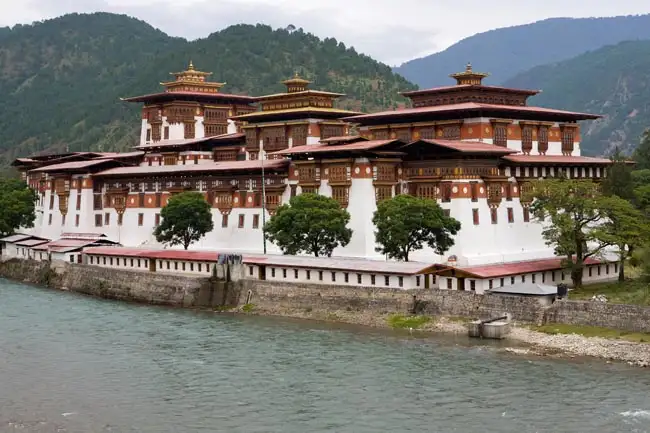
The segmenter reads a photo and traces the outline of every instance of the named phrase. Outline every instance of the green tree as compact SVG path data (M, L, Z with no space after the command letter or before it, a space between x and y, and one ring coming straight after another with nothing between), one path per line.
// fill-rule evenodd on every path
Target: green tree
M19 179L8 178L4 179L0 178L0 235L5 236L12 234L19 228L29 228L33 227L35 218L35 204L37 197L35 192L23 181Z
M195 192L183 192L170 198L167 204L161 211L162 223L154 230L154 234L158 242L171 245L182 245L186 251L193 242L198 241L207 233L213 230L214 226L210 206L206 201L201 193Z
M443 210L435 201L418 198L408 195L398 195L389 200L380 202L372 220L376 227L376 241L379 246L375 250L391 258L403 261L409 261L409 256L411 252L422 249L426 244L441 256L454 245L454 237L460 229L461 225L456 219L446 216Z
M347 210L343 209L337 201L331 198L316 194L302 194L291 198L290 202L279 207L276 213L268 222L264 228L267 239L277 245L284 254L294 255L303 252L317 256L331 256L334 249L339 246L346 246L351 238L352 230L346 227L350 219L350 215Z
M646 129L642 135L639 143L634 153L634 159L637 163L637 167L639 170L650 169L650 129Z
M620 197L604 195L597 184L588 180L545 179L547 180L533 182L528 199L532 199L531 212L537 220L545 224L542 233L547 245L554 246L556 254L566 257L565 266L570 269L572 281L575 287L581 287L586 258L601 256L607 247L618 247L620 257L627 257L630 252L629 246L635 244L634 237L644 231L633 223L636 211L630 203Z
M625 156L621 153L619 147L615 151L611 156L612 165L607 170L607 177L603 180L602 187L604 195L615 195L629 201L634 201L634 180L632 174L633 166Z

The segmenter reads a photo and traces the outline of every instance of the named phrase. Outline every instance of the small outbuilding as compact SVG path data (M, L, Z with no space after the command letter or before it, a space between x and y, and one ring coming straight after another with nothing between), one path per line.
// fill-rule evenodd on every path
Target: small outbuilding
M541 305L547 306L552 304L556 299L558 295L558 288L555 286L529 282L525 282L523 283L517 283L510 285L493 288L486 291L487 294L504 295L528 297L538 298Z

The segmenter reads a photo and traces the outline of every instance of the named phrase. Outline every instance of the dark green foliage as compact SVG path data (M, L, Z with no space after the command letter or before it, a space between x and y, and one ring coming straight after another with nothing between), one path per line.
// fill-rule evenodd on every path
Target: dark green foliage
M633 154L636 165L636 170L650 170L650 129L646 129L642 135L640 141ZM650 175L648 181L644 184L650 184ZM646 119L648 123L650 123L650 119Z
M347 227L350 217L348 211L341 208L338 202L332 198L314 194L302 194L291 198L289 203L279 207L276 213L266 225L264 229L268 240L274 243L282 250L283 254L295 255L301 253L307 253L316 256L331 256L334 249L339 246L346 246L349 242L353 231Z
M603 193L606 195L615 195L629 201L632 201L634 197L634 182L632 174L633 169L633 165L629 163L628 158L623 155L618 148L610 157L613 163L611 167L607 168L608 176L602 181Z
M168 244L172 246L177 245L182 245L186 251L190 244L199 240L207 233L213 230L213 223L210 205L205 200L201 193L193 192L184 192L170 198L167 204L161 211L162 223L154 230L154 234L158 242Z
M301 30L275 30L267 26L236 25L193 42L171 37L144 22L122 15L97 13L88 15L72 14L33 25L19 26L0 32L0 149L0 166L5 165L16 157L41 151L86 150L125 150L137 144L140 105L121 102L118 98L162 91L159 83L170 79L168 73L185 69L192 59L197 69L214 73L212 80L226 82L223 92L257 95L285 90L279 82L297 71L314 82L312 88L347 93L338 106L358 110L363 106L370 110L391 107L394 102L403 100L397 92L415 87L391 72L390 68L332 39L321 40Z
M395 71L423 88L449 84L448 74L461 70L468 61L472 62L477 70L488 72L493 75L486 82L499 85L516 74L536 66L571 58L580 54L624 41L650 39L650 15L600 18L554 18L523 25L497 29L475 35L460 41L444 51L423 58L410 61L395 69Z
M34 191L20 179L4 179L0 178L0 236L6 236L12 234L20 227L27 228L33 227L35 216L35 202L37 198Z
M373 222L377 229L375 233L378 246L376 251L389 256L389 258L404 261L408 261L411 252L421 249L426 245L433 249L436 254L442 255L454 245L453 237L460 230L461 224L453 218L445 215L443 210L435 201L418 198L408 195L399 195L389 200L380 202L373 218Z
M586 155L598 155L610 153L617 147L628 154L639 142L639 138L650 123L650 106L647 102L650 98L650 41L632 41L602 48L562 62L536 67L507 81L506 86L544 90L541 94L530 99L530 104L534 105L599 114L604 116L603 120L596 122L590 121L583 124L581 148Z

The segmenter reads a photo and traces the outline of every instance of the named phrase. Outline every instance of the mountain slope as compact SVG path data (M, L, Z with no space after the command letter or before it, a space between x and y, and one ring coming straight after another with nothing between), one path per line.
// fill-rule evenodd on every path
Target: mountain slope
M491 77L486 82L490 84L500 84L517 74L539 65L565 60L586 52L628 40L650 40L650 15L603 18L588 18L582 19L560 18L548 19L530 24L498 29L478 34L460 41L442 52L418 59L412 60L393 70L423 88L445 85L449 82L448 74L458 71L469 61L479 70L491 73Z
M635 146L643 129L650 126L650 41L632 41L602 48L562 62L536 67L509 80L504 84L510 87L542 89L542 93L530 100L530 104L600 114L605 118L595 122L587 122L583 127L582 149L587 154L605 154L617 145L628 151Z
M415 88L411 83L392 73L390 68L356 52L333 39L321 40L302 31L274 30L266 26L237 25L193 42L171 37L141 21L121 15L99 13L87 15L72 14L33 25L0 30L0 165L4 165L17 156L41 151L82 150L123 150L135 145L137 138L139 105L120 102L118 98L162 90L158 83L169 78L168 72L184 69L191 58L198 69L214 72L213 80L227 82L226 92L256 95L282 90L281 80L288 78L296 70L315 82L311 87L347 93L348 97L341 101L341 106L367 110L391 107L402 101L396 92Z

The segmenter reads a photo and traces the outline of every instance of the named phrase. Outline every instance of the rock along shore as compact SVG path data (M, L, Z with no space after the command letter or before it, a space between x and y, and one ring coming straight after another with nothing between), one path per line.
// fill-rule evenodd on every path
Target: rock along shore
M535 331L522 327L514 326L505 341L516 343L518 347L509 347L502 350L515 355L534 356L572 357L594 357L613 361L624 362L630 365L642 367L650 367L650 344L633 342L595 337L589 337L573 334L557 334L553 335ZM251 314L290 317L302 319L344 323L379 328L392 329L387 321L391 314L378 315L374 313L342 310L331 312L296 310L289 310L284 309L256 309L246 314ZM416 330L419 333L430 333L467 334L467 326L461 321L442 317L433 319Z

